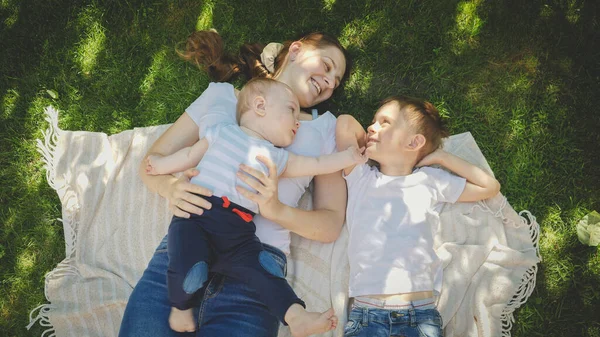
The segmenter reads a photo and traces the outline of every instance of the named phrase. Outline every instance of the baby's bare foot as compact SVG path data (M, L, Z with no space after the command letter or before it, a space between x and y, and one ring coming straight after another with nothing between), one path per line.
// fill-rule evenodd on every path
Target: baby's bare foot
M156 165L153 165L159 157L160 156L153 155L149 155L146 159L146 173L150 175L155 175L159 174L156 169L155 166Z
M331 308L324 313L312 312L308 312L303 309L302 312L299 312L288 319L285 319L289 326L292 336L297 337L304 337L329 331L336 328L339 319L334 314L333 308Z
M194 320L193 313L192 309L182 310L172 307L172 309L169 318L169 324L172 330L179 332L192 332L196 330L196 325Z

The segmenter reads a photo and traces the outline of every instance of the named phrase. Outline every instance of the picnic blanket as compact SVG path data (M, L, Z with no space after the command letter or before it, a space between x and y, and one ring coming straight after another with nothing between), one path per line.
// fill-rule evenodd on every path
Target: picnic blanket
M49 302L31 310L29 327L37 322L47 327L42 336L117 336L120 324L129 295L142 274L156 247L167 231L170 218L166 200L146 188L137 174L138 164L148 148L169 125L137 128L109 136L103 133L62 130L58 128L58 111L48 106L45 115L50 125L37 145L45 164L48 183L56 190L62 204L62 220L65 237L65 259L45 277L45 295ZM517 214L501 194L484 202L446 205L440 215L440 224L432 224L435 235L435 248L444 266L443 289L436 302L444 322L446 336L509 336L513 321L513 311L525 302L534 289L538 263L540 259L538 247L539 229L535 217L526 211ZM345 226L338 240L333 243L324 244L292 235L291 252L288 269L288 280L312 312L333 307L340 318L339 327L323 336L342 336L348 304L348 281L349 269L347 255L348 233ZM445 149L491 172L490 168L470 133L451 136L445 143ZM298 204L305 209L311 208L311 193L306 193ZM288 329L282 326L279 336L290 336Z

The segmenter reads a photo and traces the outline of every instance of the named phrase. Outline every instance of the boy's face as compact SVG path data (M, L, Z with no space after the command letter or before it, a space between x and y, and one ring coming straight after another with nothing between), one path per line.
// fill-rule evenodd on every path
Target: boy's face
M398 103L392 101L380 107L376 113L372 124L367 129L368 135L366 150L368 157L380 163L387 158L397 157L402 154L413 135L412 131L399 108Z
M299 102L295 95L286 87L271 92L266 99L266 118L263 122L267 123L268 140L276 146L283 147L291 146L300 125L299 120Z

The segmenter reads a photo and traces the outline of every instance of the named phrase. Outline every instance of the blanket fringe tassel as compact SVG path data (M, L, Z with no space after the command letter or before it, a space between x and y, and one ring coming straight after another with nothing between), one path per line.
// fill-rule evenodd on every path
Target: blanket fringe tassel
M53 306L49 304L44 304L37 307L31 311L30 316L30 324L25 327L29 330L35 323L39 321L39 324L44 327L51 327L43 332L41 336L44 337L55 337L56 335L55 331L50 322L48 318L48 313ZM33 316L34 312L39 309L38 315L34 319Z
M526 302L534 290L536 283L536 277L538 268L536 264L527 269L519 286L516 292L503 310L501 315L502 327L502 337L511 337L511 331L514 321L514 311ZM528 226L530 237L533 245L536 250L536 255L541 262L542 258L539 251L539 241L540 229L535 216L526 209L518 213L520 221L516 222L506 217L503 212L508 203L506 197L502 196L502 202L498 210L494 212L485 201L480 201L471 208L471 213L476 207L485 212L491 213L494 217L499 218L506 224L509 224L517 228L524 226Z
M48 184L54 189L62 200L63 205L69 205L69 207L63 210L63 215L64 219L56 219L62 222L65 233L66 257L53 270L46 274L45 279L45 287L44 291L46 299L48 300L48 291L49 281L53 278L68 276L73 276L80 277L80 273L74 263L77 221L75 215L77 214L79 207L76 194L68 188L67 179L58 180L56 176L56 154L59 138L62 132L58 125L58 112L54 107L48 106L45 110L45 119L49 124L48 128L42 132L43 140L37 139L37 150L42 156ZM56 337L55 331L49 319L49 313L52 308L56 308L51 304L43 304L33 309L30 313L30 321L26 328L29 330L37 321L42 327L50 327L42 333L41 337ZM34 313L39 310L38 314L34 317Z

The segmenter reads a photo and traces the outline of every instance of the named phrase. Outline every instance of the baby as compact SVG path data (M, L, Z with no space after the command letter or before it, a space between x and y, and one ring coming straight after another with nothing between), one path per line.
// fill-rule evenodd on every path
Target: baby
M169 320L171 328L176 331L194 331L196 327L192 311L192 296L207 282L209 270L246 281L258 292L262 300L276 317L289 326L293 336L306 336L331 330L337 325L337 318L331 309L323 313L307 312L303 301L297 297L291 288L270 254L264 251L255 233L255 228L252 218L258 211L258 206L241 195L236 189L236 184L252 191L251 187L236 179L239 165L243 164L265 172L265 167L255 159L257 155L268 157L276 164L277 174L283 177L292 177L333 173L349 166L365 162L366 158L356 146L349 147L344 151L315 158L295 155L281 148L292 144L299 126L299 102L288 86L275 80L260 78L249 81L239 93L237 108L237 124L218 124L206 130L206 136L193 145L168 156L147 156L147 173L152 174L169 174L197 166L201 174L193 178L191 182L213 190L213 196L206 199L214 206L200 215L191 215L190 219L174 216L169 228L168 239L169 268L168 273L168 290L172 308Z

